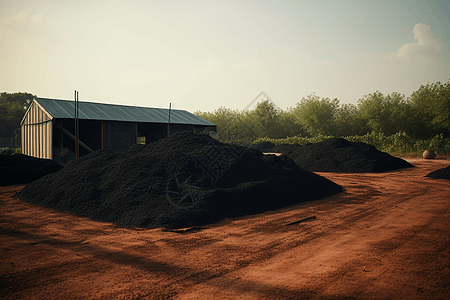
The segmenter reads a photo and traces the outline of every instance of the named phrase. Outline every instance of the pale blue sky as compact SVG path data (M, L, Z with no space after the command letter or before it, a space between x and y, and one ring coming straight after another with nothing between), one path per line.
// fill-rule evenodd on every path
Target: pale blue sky
M173 107L192 111L212 111L221 106L242 110L263 90L282 110L295 105L301 98L313 93L322 97L337 98L343 103L355 103L364 95L378 90L384 93L398 92L408 96L421 85L438 81L447 82L450 78L450 0L370 1L188 1L20 1L1 0L0 8L0 92L28 92L41 97L72 99L74 90L79 90L80 100L140 106L168 107L171 101Z

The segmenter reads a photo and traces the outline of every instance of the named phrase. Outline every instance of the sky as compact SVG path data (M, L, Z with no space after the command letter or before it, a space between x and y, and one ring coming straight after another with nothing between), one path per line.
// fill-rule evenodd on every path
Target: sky
M341 104L350 103L356 104L364 95L379 91L386 95L395 92L408 96L422 85L439 81L443 83L450 79L450 0L383 0L369 1L359 0L305 1L229 0L225 1L207 0L158 0L96 1L0 0L0 92L27 92L39 97L59 99L73 99L74 90L78 90L80 101L167 108L171 102L172 108L206 112L223 107L240 110L249 109L258 102L267 99L262 92L281 109L293 107L304 97L314 94L320 97L338 98Z

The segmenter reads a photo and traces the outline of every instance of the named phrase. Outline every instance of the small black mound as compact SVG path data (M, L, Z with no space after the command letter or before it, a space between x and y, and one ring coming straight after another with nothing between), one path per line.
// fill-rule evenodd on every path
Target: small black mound
M0 186L5 186L19 184L27 184L44 176L55 172L61 170L63 167L51 160L47 159L41 159L21 154L15 154L11 155L0 155Z
M282 144L276 146L269 150L272 152L277 153L282 153L286 155L288 155L296 151L303 146L299 145L300 144Z
M136 145L129 148L126 152L119 154L102 150L82 157L58 172L31 183L18 193L19 197L29 202L101 221L112 222L125 227L155 227L180 228L214 223L225 218L258 213L321 198L341 192L341 187L325 178L300 168L289 157L265 156L258 150L225 144L213 139L206 135L181 132L172 135L168 138L146 145Z
M431 172L424 177L430 177L436 179L445 179L450 180L450 164L448 167L436 170L436 171Z
M259 150L262 152L269 152L266 150L269 150L276 146L274 144L270 142L260 142L262 143L254 144L250 145L251 148Z
M382 172L389 171L414 166L402 159L394 157L386 153L377 150L374 146L360 142L350 142L341 138L333 138L317 143L304 145L293 151L286 154L298 164L301 168L314 172L334 172L351 173Z

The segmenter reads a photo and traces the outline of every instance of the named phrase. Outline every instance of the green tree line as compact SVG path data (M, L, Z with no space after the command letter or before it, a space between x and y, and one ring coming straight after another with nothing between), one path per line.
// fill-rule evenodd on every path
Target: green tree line
M395 92L385 95L378 91L364 96L358 100L356 105L352 104L340 104L339 99L321 98L315 95L309 95L301 99L295 106L285 110L278 109L274 104L268 101L259 102L254 110L246 110L242 111L221 107L212 112L205 112L197 111L196 115L217 124L218 135L226 141L241 140L254 141L261 138L276 139L282 139L290 137L301 137L310 138L328 136L337 137L375 135L391 136L401 132L415 140L426 140L438 135L447 138L450 133L450 80L444 84L438 82L421 86L408 97Z
M32 101L34 97L32 94L20 92L22 93L0 93L0 137L14 137L16 128L20 128L20 123L25 113Z

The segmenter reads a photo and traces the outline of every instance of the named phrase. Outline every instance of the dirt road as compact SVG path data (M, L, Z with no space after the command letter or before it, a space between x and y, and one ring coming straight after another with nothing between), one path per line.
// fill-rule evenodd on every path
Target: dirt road
M317 201L256 215L226 220L209 226L176 231L166 231L162 229L124 229L111 224L97 222L31 205L12 196L21 186L0 187L0 298L15 299L228 299L450 299L450 181L423 177L429 172L448 166L450 160L429 160L417 159L410 162L418 167L380 174L342 174L318 173L345 187L343 193Z

